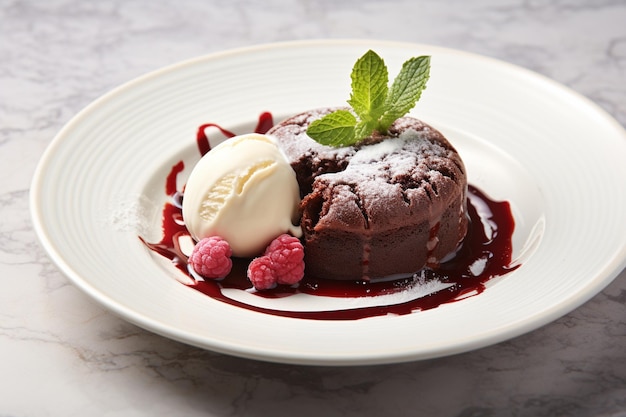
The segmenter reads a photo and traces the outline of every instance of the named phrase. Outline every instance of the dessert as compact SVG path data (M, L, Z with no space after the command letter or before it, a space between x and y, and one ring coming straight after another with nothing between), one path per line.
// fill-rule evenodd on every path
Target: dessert
M330 113L334 109L321 109L300 114L281 122L267 133L276 137L296 173L302 196L301 210L307 272L311 276L345 280L409 276L426 266L434 266L457 249L467 231L466 200L467 181L463 162L453 147L437 130L414 118L404 117L397 120L389 127L387 134L367 137L360 145L336 148L319 144L307 135L306 130L312 121Z
M458 153L440 132L416 118L404 117L421 95L429 75L429 57L410 58L389 88L387 84L387 68L377 55L369 50L353 67L350 107L311 110L292 116L274 126L271 113L262 113L254 133L240 136L212 122L198 128L197 145L203 157L194 168L182 192L176 189L177 177L185 169L182 161L173 166L166 180L166 192L172 199L163 207L163 239L155 243L144 242L149 249L171 260L174 266L186 275L184 283L216 300L252 311L294 318L326 320L350 320L390 314L400 315L431 308L483 292L487 281L519 267L511 264L513 220L508 202L495 202L475 187L468 185L464 165ZM305 306L294 311L233 296L240 291L258 299L277 299L297 294L298 302L315 295L340 300L340 306L328 309ZM229 139L212 149L204 128L215 127ZM188 253L181 242L191 240L196 244ZM376 298L375 303L357 301Z

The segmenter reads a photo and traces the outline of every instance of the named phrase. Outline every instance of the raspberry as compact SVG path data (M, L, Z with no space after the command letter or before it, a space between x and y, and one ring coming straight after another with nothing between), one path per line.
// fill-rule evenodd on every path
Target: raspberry
M287 234L282 234L271 242L265 252L265 256L269 257L272 261L273 268L278 282L280 284L292 285L298 282L303 278L304 272L304 250L301 242L297 238Z
M213 236L201 240L196 244L189 258L189 263L195 272L206 278L217 279L222 278L230 273L232 266L232 261L231 259L232 251L227 241L217 236Z
M272 262L270 258L266 256L262 256L254 259L249 265L247 273L249 279L257 290L266 290L276 287L277 281L272 264Z
M292 285L300 281L304 275L304 253L303 246L297 238L284 234L273 240L267 248L263 256L253 260L249 266L248 271L248 277L257 290L269 289L273 288L278 284Z

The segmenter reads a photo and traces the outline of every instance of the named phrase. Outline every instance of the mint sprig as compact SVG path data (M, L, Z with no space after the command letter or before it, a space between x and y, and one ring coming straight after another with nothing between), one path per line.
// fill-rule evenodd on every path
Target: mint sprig
M429 77L430 63L430 56L421 56L412 58L404 63L400 72L389 90L388 83L388 71L383 59L370 49L356 62L352 70L351 77L352 81L351 85L352 91L348 104L352 107L352 112L348 110L338 110L312 122L307 129L307 134L321 144L337 147L350 146L369 136L375 131L381 134L386 134L388 129L394 121L403 116L411 110L419 99Z

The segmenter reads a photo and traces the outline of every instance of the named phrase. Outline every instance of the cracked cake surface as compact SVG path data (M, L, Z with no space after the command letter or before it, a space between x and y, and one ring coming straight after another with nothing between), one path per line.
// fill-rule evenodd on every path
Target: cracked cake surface
M456 250L467 230L466 204L467 181L464 165L458 153L439 131L415 118L403 117L392 124L387 135L372 136L355 146L335 148L319 144L306 134L306 127L314 120L334 110L329 108L301 113L278 124L267 133L277 139L296 173L301 192L301 224L303 228L307 274L321 278L340 279L372 279L410 275L426 266L434 266L442 259Z

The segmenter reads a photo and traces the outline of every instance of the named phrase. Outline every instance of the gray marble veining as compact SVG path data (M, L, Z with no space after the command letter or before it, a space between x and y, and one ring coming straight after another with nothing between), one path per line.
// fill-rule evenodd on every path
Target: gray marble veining
M0 277L0 416L68 416L101 415L120 416L201 415L224 416L505 416L626 416L626 272L586 304L551 324L507 342L452 357L395 365L344 368L279 365L226 356L177 343L128 324L95 304L55 268L35 239L28 211L28 190L38 160L58 130L87 104L114 87L146 72L198 55L251 44L311 38L355 38L395 40L433 44L491 56L536 71L574 89L608 111L620 123L626 126L626 2L622 0L511 0L387 1L274 0L268 1L133 0L92 2L75 0L0 0Z

